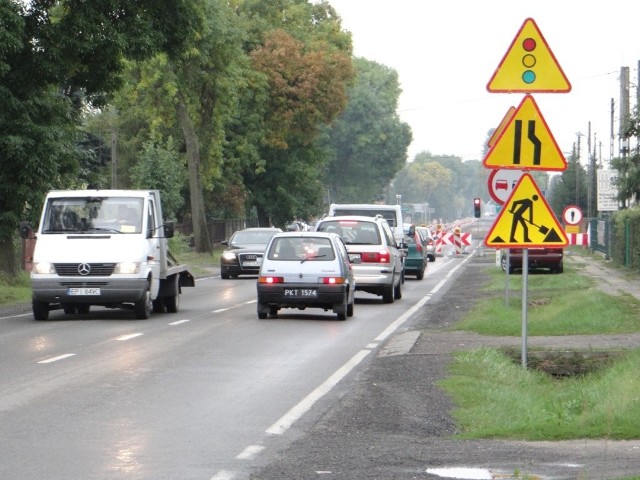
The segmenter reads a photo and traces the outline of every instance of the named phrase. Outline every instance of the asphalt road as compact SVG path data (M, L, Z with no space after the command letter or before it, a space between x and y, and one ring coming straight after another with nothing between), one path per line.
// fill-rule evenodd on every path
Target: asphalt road
M52 312L48 321L34 321L30 313L18 308L0 313L0 438L0 478L26 480L111 479L226 480L247 478L262 465L274 462L280 450L287 447L316 422L352 388L358 376L368 368L379 348L408 322L427 293L442 285L448 271L463 260L446 258L430 264L425 280L406 279L403 299L383 306L380 297L358 292L354 317L342 322L328 311L285 312L276 319L257 320L255 300L255 277L224 281L217 277L200 279L195 289L185 289L178 314L154 314L149 320L135 320L133 312L95 308L87 315L65 315L61 310Z

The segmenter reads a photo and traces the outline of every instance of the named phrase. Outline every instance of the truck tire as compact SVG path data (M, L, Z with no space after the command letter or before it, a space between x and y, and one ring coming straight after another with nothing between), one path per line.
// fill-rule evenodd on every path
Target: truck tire
M49 311L49 303L35 300L32 300L32 308L34 319L39 321L43 321L48 319Z
M148 287L147 287L141 299L135 302L135 314L137 319L147 319L150 317L152 309L152 304L150 291Z
M175 294L164 298L164 302L168 313L177 313L179 308L180 298L179 300L180 291L179 280L179 276L175 274L174 283L174 290Z

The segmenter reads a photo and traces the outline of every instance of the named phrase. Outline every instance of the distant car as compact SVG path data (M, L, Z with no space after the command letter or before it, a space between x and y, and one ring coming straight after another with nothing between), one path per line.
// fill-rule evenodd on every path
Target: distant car
M402 298L402 288L404 261L404 254L401 248L407 246L403 242L397 244L388 222L380 215L372 216L344 216L326 217L317 222L316 231L333 232L338 233L344 241L353 265L356 289L377 295L382 296L384 303L392 303L397 299Z
M410 228L413 226L404 223L404 228L405 240L408 246L408 252L405 258L405 274L410 275L415 275L416 279L422 280L429 261L427 253L427 248L426 241L422 234L417 231L417 227Z
M540 269L547 269L552 273L563 273L563 248L552 247L535 248L537 247L528 247L528 262L529 270ZM522 254L522 248L511 248L509 251L509 273L513 273L517 270L522 270L523 257ZM501 250L501 266L503 271L507 271L507 249Z
M227 247L222 254L220 259L221 279L227 279L241 275L257 275L259 270L265 249L272 236L283 231L279 228L266 228L248 228L236 231L229 240L220 242Z
M496 190L503 190L507 191L508 189L508 182L505 180L497 180L496 183Z
M436 254L435 247L436 239L432 235L428 227L416 226L416 232L423 236L423 241L426 245L427 258L429 262L434 262L436 258Z
M338 320L344 320L354 314L355 280L348 253L342 239L336 233L302 232L284 232L276 235L271 239L262 262L257 284L257 314L259 319L265 319L270 315L274 318L281 308L293 308L303 310L307 308L319 308L336 313Z

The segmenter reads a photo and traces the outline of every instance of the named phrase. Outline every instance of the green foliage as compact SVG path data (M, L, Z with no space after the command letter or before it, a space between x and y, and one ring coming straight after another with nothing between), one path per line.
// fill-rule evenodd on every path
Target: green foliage
M161 191L163 213L166 218L176 218L176 214L182 206L184 201L181 191L184 186L186 174L184 166L184 160L177 150L177 145L170 136L165 145L150 141L145 143L138 161L130 170L132 188L143 189L157 189Z
M31 298L31 291L29 274L25 272L21 272L16 276L10 276L0 273L0 305L7 305L30 302Z
M399 79L396 71L372 61L357 57L354 61L356 76L353 86L348 89L349 101L345 110L327 130L319 144L327 150L331 158L326 171L326 183L329 189L330 200L335 203L369 203L381 199L385 188L397 173L406 164L408 146L411 142L411 131L406 123L401 122L396 112L400 93ZM362 176L366 171L367 182L362 182Z
M640 271L640 205L635 207L619 211L614 214L612 218L612 228L613 232L611 250L611 255L615 263L626 267L636 271Z
M527 315L528 333L533 336L544 335L567 335L636 332L640 331L640 323L637 319L640 312L640 302L628 295L613 297L600 291L588 277L578 274L574 267L566 266L562 275L540 274L530 274L528 278L528 304ZM504 335L517 336L521 334L521 325L522 311L521 305L522 279L521 275L509 275L509 297L506 303L504 294L505 282L504 273L497 268L487 289L488 296L479 302L473 312L456 325L456 329L473 331L485 335Z
M640 431L640 405L637 394L640 384L640 378L637 374L637 366L640 359L640 350L632 350L608 368L584 376L558 381L540 372L525 369L511 361L502 353L494 349L482 349L457 353L450 370L453 375L440 383L453 398L456 406L454 414L462 431L458 436L462 438L509 438L533 441L540 440L561 440L585 438L637 439Z
M587 213L588 199L588 178L587 173L579 162L576 153L569 158L567 169L560 174L553 177L550 184L546 197L551 208L554 212L557 218L562 218L562 213L568 205L576 205Z

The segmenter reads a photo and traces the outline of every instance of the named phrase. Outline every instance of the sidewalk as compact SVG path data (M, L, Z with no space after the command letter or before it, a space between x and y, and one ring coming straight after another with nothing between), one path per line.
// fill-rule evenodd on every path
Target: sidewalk
M592 277L598 282L599 288L605 292L613 295L628 294L640 300L640 274L636 273L609 265L607 261L602 259L593 259L589 257L573 254L565 255L565 262L584 269L585 274Z

